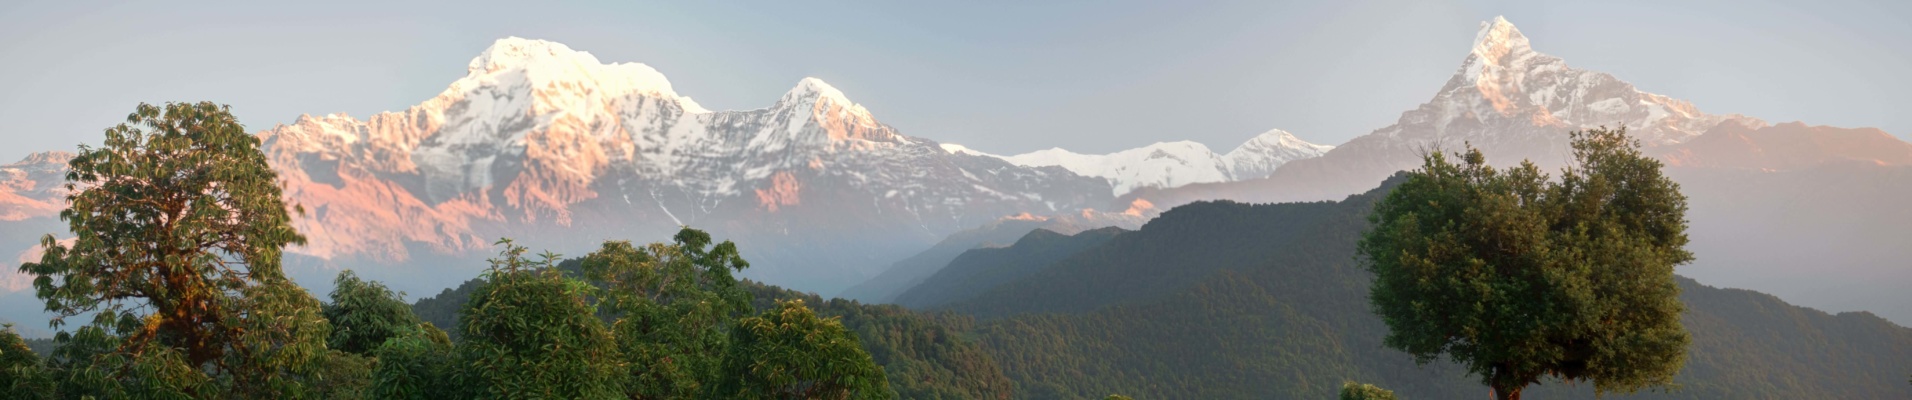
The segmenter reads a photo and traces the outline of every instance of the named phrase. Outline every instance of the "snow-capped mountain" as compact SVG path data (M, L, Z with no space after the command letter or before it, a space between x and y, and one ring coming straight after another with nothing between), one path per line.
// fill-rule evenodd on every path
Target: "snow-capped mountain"
M744 275L804 290L833 293L874 273L876 268L926 247L951 233L1010 216L1096 213L1113 203L1109 183L1060 169L1021 167L992 157L952 154L933 141L902 135L826 82L806 77L765 109L714 112L677 93L662 73L640 63L603 63L590 54L557 43L513 37L499 40L468 63L467 73L437 95L405 110L357 118L340 114L306 117L256 133L271 164L280 172L289 200L308 211L294 222L310 243L288 250L308 263L337 268L369 263L394 267L360 269L420 294L470 276L498 238L508 236L529 247L579 256L605 240L662 241L683 224L709 231L718 238L737 241L754 265ZM50 155L0 169L0 220L52 221L60 197L44 195L49 183L57 184L60 164ZM7 246L23 248L58 226L8 227L6 232L29 232L32 238L9 238ZM456 265L465 270L453 273L434 272L420 264ZM52 166L51 182L41 182L41 166Z
M1305 141L1286 131L1275 129L1260 134L1222 156L1227 165L1230 180L1242 180L1266 177L1279 167L1291 161L1317 157L1333 149L1335 146L1316 144Z
M0 294L11 292L30 292L32 278L13 269L18 263L37 259L39 253L30 248L44 235L65 227L55 217L65 206L65 196L69 193L65 186L64 176L67 169L66 163L73 158L74 153L53 151L34 153L17 162L0 166L0 244L10 247L0 247L0 260L7 260L7 264L0 264Z
M1481 149L1496 164L1512 164L1526 158L1551 169L1567 160L1568 131L1602 126L1623 127L1650 147L1681 143L1724 123L1756 128L1766 126L1764 121L1739 115L1704 114L1691 103L1643 91L1607 73L1570 67L1563 59L1535 51L1526 37L1506 19L1498 17L1482 24L1460 67L1437 94L1423 105L1403 113L1396 123L1350 140L1317 157L1296 160L1282 165L1264 178L1227 183L1200 184L1126 195L1151 201L1161 208L1207 198L1233 198L1249 201L1305 201L1337 199L1372 188L1392 173L1417 167L1424 149L1457 150L1466 143Z
M1306 142L1285 131L1277 129L1260 134L1225 154L1215 153L1203 144L1190 141L1164 142L1107 154L1080 154L1059 147L1010 156L999 156L981 152L957 144L944 144L942 148L952 153L998 157L1014 164L1031 167L1058 166L1080 175L1108 179L1118 196L1140 188L1169 188L1196 183L1223 182L1264 177L1281 165L1290 161L1319 156L1334 147Z
M73 153L57 151L34 153L15 163L0 166L0 221L19 221L39 216L50 216L64 208L64 197L68 194L64 184L64 174L66 170L66 163L74 157Z

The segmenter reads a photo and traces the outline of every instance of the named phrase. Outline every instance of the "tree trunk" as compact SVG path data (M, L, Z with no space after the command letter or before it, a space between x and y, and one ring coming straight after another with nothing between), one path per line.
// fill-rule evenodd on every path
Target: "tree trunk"
M1524 387L1524 385L1517 387L1506 387L1501 385L1497 385L1492 388L1496 400L1519 400L1521 397L1521 392Z

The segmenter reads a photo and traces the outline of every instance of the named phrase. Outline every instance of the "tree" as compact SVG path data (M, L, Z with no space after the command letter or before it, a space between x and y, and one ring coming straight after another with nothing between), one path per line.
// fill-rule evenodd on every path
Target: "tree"
M893 397L883 372L860 346L855 338L837 320L820 318L800 300L778 302L776 306L760 315L740 320L732 334L732 345L724 363L724 375L717 386L716 398L763 399L872 399Z
M39 356L32 352L25 342L12 328L11 324L0 325L0 393L6 393L5 397L11 399L33 399L52 398L52 383Z
M1351 381L1344 382L1344 384L1339 395L1339 400L1394 400L1397 398L1392 391L1380 388L1371 384L1363 384Z
M102 148L83 147L69 163L67 182L69 208L59 215L77 237L69 248L48 235L41 242L46 250L39 262L23 264L21 271L34 275L36 294L56 316L51 325L57 329L70 317L93 313L93 330L64 345L85 347L86 359L71 359L78 372L100 382L117 382L138 390L158 390L138 395L164 397L176 389L185 394L210 395L209 388L193 383L211 380L185 376L210 373L237 393L263 394L261 385L285 388L273 379L255 380L289 368L297 369L323 355L326 323L316 316L316 300L285 278L280 266L283 247L306 240L292 228L277 177L258 148L258 139L246 133L226 107L205 103L140 104L124 123L106 130ZM139 374L181 375L171 382L148 382L136 379Z
M387 340L417 329L422 321L414 314L410 306L403 301L400 293L393 292L381 283L364 281L358 278L353 271L347 270L340 273L335 279L335 287L330 297L332 302L323 308L324 317L332 324L333 330L328 342L330 348L360 355L369 355Z
M1620 130L1598 129L1571 133L1575 165L1564 169L1559 180L1551 180L1529 161L1503 171L1490 167L1480 151L1470 148L1456 165L1437 152L1424 155L1424 164L1376 206L1358 249L1375 277L1370 296L1372 307L1390 329L1384 344L1411 354L1422 364L1445 354L1477 375L1503 399L1519 399L1522 388L1548 376L1571 381L1591 380L1599 392L1635 392L1646 387L1667 387L1684 362L1688 337L1680 322L1682 306L1672 268L1694 259L1684 248L1686 200L1675 183L1661 174L1661 163L1638 152L1638 144Z
M605 289L599 303L615 320L611 328L628 371L625 391L630 398L697 398L717 376L732 324L750 308L750 294L739 287L732 274L749 266L738 254L735 245L727 241L707 249L712 241L707 233L685 227L676 236L673 244L655 243L639 248L626 241L610 241L581 261L585 276Z
M546 253L540 262L524 259L525 248L500 240L505 249L485 275L486 282L466 304L460 322L463 341L456 347L463 367L461 382L477 392L477 398L608 398L620 395L616 349L612 336L587 298L597 293L589 283L565 277L554 265L557 255Z

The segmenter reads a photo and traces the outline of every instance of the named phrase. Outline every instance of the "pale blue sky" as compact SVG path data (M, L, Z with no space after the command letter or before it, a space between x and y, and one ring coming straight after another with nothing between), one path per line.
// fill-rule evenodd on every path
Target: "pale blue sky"
M300 114L347 113L359 117L418 104L464 74L466 62L498 37L517 36L560 41L610 62L645 62L669 76L678 90L714 110L764 107L806 75L825 79L904 133L1006 154L1059 146L1085 152L1105 152L1159 141L1196 140L1223 152L1267 128L1283 128L1314 142L1336 144L1393 122L1401 112L1429 99L1461 63L1480 21L1504 14L1532 40L1537 50L1566 58L1570 65L1612 73L1649 91L1694 101L1704 111L1828 125L1879 127L1904 138L1912 131L1912 1L1671 1L1600 2L1426 1L1347 2L1195 1L899 2L806 1L788 2L598 2L462 1L189 2L11 1L0 4L0 144L0 164L36 151L98 142L103 128L119 122L139 101L206 100L229 104L253 131L293 120Z

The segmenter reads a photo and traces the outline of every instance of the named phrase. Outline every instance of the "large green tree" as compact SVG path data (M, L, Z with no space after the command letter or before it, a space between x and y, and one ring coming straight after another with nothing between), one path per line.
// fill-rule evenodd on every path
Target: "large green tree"
M588 283L564 276L555 266L556 255L547 253L538 262L524 258L525 249L505 239L503 253L485 274L485 282L468 301L460 317L462 340L457 346L461 371L460 381L478 398L612 398L621 395L617 351L611 334L589 299L598 292Z
M758 399L879 399L893 396L883 371L861 347L857 339L834 318L821 318L799 300L783 301L760 315L740 320L732 333L732 344L723 365L723 376L716 386L715 398Z
M712 246L708 233L686 227L681 230L670 244L656 243L638 248L627 241L610 241L582 260L583 275L604 289L597 306L614 319L612 328L626 371L624 389L628 397L638 399L699 399L718 375L730 328L750 306L750 294L740 287L732 273L748 267L731 241Z
M1530 161L1506 170L1492 167L1478 150L1470 148L1456 164L1437 151L1425 155L1423 165L1376 206L1370 218L1373 225L1357 246L1376 278L1369 295L1373 307L1390 329L1385 345L1410 353L1423 364L1444 354L1481 377L1503 399L1519 399L1522 389L1548 376L1570 381L1591 381L1599 392L1631 392L1650 387L1668 387L1684 362L1689 337L1679 321L1683 308L1672 269L1694 258L1684 247L1687 203L1676 184L1661 174L1661 162L1643 155L1624 131L1603 128L1571 133L1574 163L1553 180Z
M38 262L24 264L20 270L36 276L34 286L58 328L70 317L92 314L94 329L77 337L61 332L63 345L76 347L68 374L133 388L130 397L167 397L166 393L208 396L214 391L250 395L284 395L300 385L288 382L325 354L324 341L329 326L317 314L317 300L285 278L280 267L282 248L306 240L294 230L275 173L267 164L256 137L248 134L226 107L204 102L138 106L123 124L107 129L101 148L82 146L66 175L69 207L59 215L76 237L69 247L47 236L41 241L46 250ZM168 376L180 378L158 383L141 377ZM217 382L217 386L203 386L193 382Z

